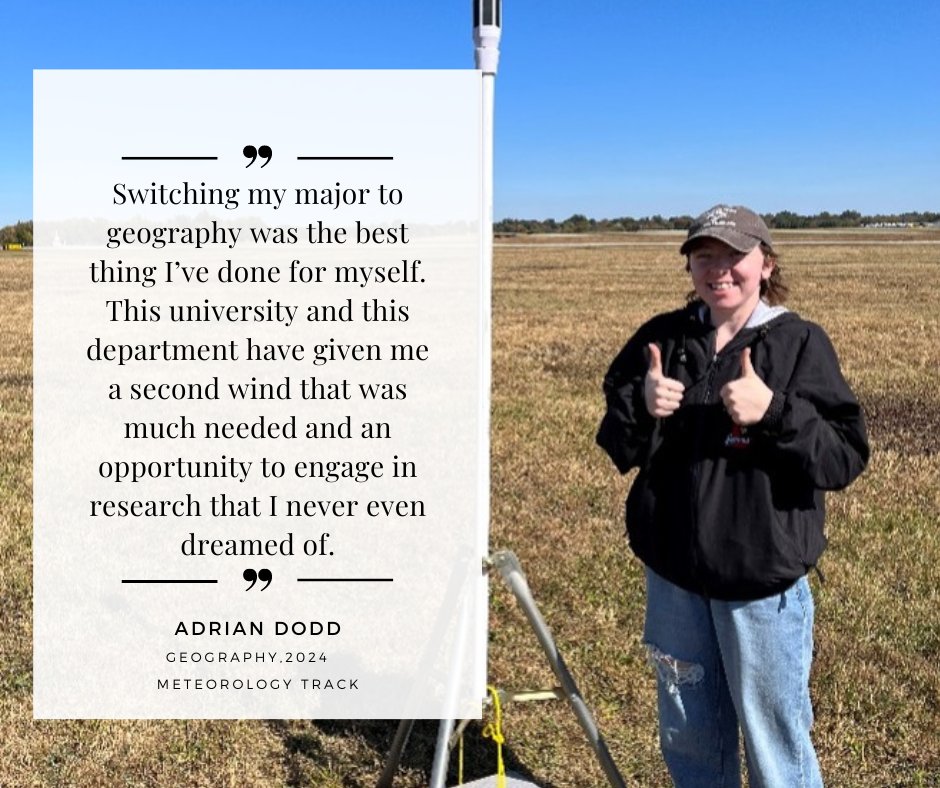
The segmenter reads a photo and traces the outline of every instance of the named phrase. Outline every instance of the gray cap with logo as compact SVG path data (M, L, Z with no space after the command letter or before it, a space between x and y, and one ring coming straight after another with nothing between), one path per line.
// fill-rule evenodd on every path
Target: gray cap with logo
M687 238L680 249L680 254L686 255L693 242L702 238L714 238L745 254L762 242L773 249L773 245L769 229L761 217L746 207L719 204L709 209L694 220L688 231Z

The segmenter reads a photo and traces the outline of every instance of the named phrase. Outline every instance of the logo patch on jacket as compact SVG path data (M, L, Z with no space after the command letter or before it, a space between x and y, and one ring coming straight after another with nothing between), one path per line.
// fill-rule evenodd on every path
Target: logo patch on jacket
M745 449L749 448L751 440L746 427L734 424L731 431L726 437L724 442L724 446L736 449Z

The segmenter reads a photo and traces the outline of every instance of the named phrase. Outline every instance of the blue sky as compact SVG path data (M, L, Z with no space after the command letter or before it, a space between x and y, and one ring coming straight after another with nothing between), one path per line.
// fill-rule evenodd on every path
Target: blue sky
M504 0L500 74L496 82L495 217L564 218L576 212L601 217L696 213L718 201L743 202L761 211L836 212L851 208L867 213L940 209L940 2L801 2L676 0L672 2ZM359 0L249 3L238 1L134 3L99 0L60 2L36 0L7 4L0 54L0 224L31 217L32 68L472 68L470 0Z

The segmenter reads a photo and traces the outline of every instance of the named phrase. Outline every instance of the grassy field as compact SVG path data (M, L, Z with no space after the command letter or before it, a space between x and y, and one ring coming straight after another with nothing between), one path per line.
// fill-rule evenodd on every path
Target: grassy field
M817 746L829 786L940 786L940 386L940 232L916 231L778 233L782 263L793 292L789 306L827 327L868 416L874 456L865 475L847 492L830 496L830 548L822 561L827 583L813 582L817 600L817 652L812 682ZM689 286L677 251L681 234L642 233L628 236L516 238L498 241L494 277L494 376L492 438L492 546L517 552L537 599L629 785L669 785L658 751L653 680L640 642L643 605L642 575L622 536L622 500L631 478L620 478L592 440L601 411L600 380L612 356L642 319L682 303ZM31 712L31 257L25 253L0 253L0 656L0 786L371 786L378 776L394 731L394 722L247 721L243 722L33 722ZM508 766L544 786L602 786L605 781L569 709L561 702L515 704L503 710ZM554 678L510 594L494 579L491 596L490 680L505 689L550 688ZM426 785L436 728L429 722L416 725L396 786ZM474 723L467 733L466 780L495 772L495 749Z

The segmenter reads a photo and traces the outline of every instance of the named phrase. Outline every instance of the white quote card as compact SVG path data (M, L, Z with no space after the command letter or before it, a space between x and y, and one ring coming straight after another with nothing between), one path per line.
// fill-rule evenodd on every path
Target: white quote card
M38 718L479 718L484 691L486 590L481 564L486 548L488 469L483 363L488 307L482 300L481 77L476 71L37 71L34 75L35 259L34 278L34 714Z

